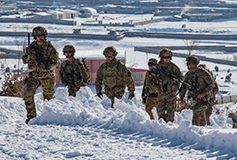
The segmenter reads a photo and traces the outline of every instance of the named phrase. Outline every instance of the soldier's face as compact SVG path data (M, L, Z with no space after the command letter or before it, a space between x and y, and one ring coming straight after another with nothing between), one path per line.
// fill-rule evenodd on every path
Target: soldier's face
M40 35L36 37L37 41L40 42L44 42L45 41L44 36L45 35Z
M66 58L70 58L74 56L73 55L71 52L68 52L64 53L66 57Z
M192 64L188 62L186 64L188 69L191 69L192 68Z
M150 70L155 66L150 64L149 66L149 70Z
M107 62L111 62L115 57L116 56L106 56L106 60Z
M168 63L170 61L170 57L163 57L163 59L164 63Z

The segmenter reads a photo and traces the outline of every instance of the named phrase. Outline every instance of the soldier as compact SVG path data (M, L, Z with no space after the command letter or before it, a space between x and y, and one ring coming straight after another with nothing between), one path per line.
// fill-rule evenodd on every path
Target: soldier
M186 58L187 63L187 67L189 71L185 74L185 78L184 82L181 87L179 95L182 103L187 90L189 91L190 98L191 96L193 101L193 102L191 107L193 111L193 117L192 124L195 125L200 126L204 126L207 124L206 117L206 113L207 105L209 105L210 94L210 90L214 89L214 85L212 77L207 71L197 66L199 64L199 60L196 56L190 55L190 56Z
M210 120L209 120L212 113L213 107L213 105L217 104L216 100L215 95L218 93L219 89L218 85L214 77L212 72L207 68L205 64L199 64L198 67L200 67L204 69L210 73L212 77L214 85L214 87L211 91L210 89L210 105L208 105L208 109L206 111L206 115L207 125L210 125Z
M183 78L182 72L181 72L179 67L175 64L171 62L172 58L172 53L170 49L165 48L161 50L159 55L160 59L159 63L150 71L152 72L151 76L148 76L146 84L147 91L151 93L150 88L154 89L155 90L151 92L158 92L158 102L157 100L158 106L158 112L159 120L161 117L164 121L169 122L169 121L173 122L174 120L174 115L176 107L176 102L177 96L176 98L176 93L179 89L180 85L180 82Z
M134 95L135 87L134 82L132 78L131 73L123 63L116 59L117 52L115 48L113 46L109 46L104 49L103 54L106 58L106 62L101 65L98 70L97 73L96 81L95 82L97 95L101 100L103 96L101 91L102 89L102 80L105 86L105 93L107 96L111 101L111 108L114 108L114 99L115 97L119 99L121 99L125 92L126 84L129 90L129 94L128 98L131 99L136 95Z
M59 74L62 84L65 84L63 85L68 86L68 90L69 96L77 97L76 96L76 92L81 88L79 87L87 81L89 75L86 74L86 70L83 64L82 60L74 58L75 50L74 46L69 44L70 45L65 45L63 49L63 52L67 59L61 63L60 68Z
M149 92L145 90L146 86L146 77L145 79L145 80L142 93L142 97L143 101L146 105L145 110L149 115L151 120L154 120L154 117L152 111L153 107L156 107L157 109L157 99L158 93L154 91L152 87L146 88L150 91ZM157 63L157 59L153 58L150 58L148 62L149 69L146 73L146 76L147 78L150 74L151 76L151 70ZM158 108L157 110L157 115L158 113ZM149 95L146 95L147 94Z
M46 29L42 26L38 26L33 29L32 36L34 37L35 41L34 41L27 47L26 52L23 56L23 62L24 64L28 64L28 68L32 71L29 73L29 77L26 83L26 89L24 94L24 98L26 107L27 114L27 118L25 122L27 124L32 119L37 116L36 111L34 100L34 95L38 87L41 86L43 90L43 98L49 100L53 98L55 91L56 82L55 77L55 69L59 67L60 62L57 50L56 49L51 43L51 42L46 39L47 33Z

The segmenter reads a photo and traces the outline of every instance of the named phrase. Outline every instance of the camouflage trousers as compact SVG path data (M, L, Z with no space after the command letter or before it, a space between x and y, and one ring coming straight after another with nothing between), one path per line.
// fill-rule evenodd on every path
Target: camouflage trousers
M74 86L72 86L72 90L68 89L69 96L77 97L76 96L76 92L79 91L80 87Z
M158 99L157 103L158 107L158 113L159 119L161 118L165 120L163 121L169 122L169 121L173 122L174 121L174 117L176 105L176 99L177 101L176 93L174 92L170 92L172 93L158 94Z
M206 115L206 111L208 107L204 103L202 100L194 100L193 103L192 107L191 107L193 111L193 115L192 124L194 125L201 126L205 126L207 124Z
M149 115L151 120L154 120L154 117L152 111L153 107L156 107L157 109L157 115L158 113L157 102L158 98L156 97L147 97L146 101L146 105L145 110Z
M106 96L110 99L112 104L114 104L114 99L115 97L119 99L121 99L123 96L125 92L125 88L121 87L116 87L112 90L111 90L105 86L105 92Z
M34 98L35 93L38 88L39 87L41 86L43 90L43 98L49 100L53 98L55 92L55 88L56 84L55 77L44 79L37 79L33 78L30 74L30 76L27 82L26 86L26 90L24 94L24 99L26 107L27 114L27 118L31 119L37 116L36 111L35 105Z

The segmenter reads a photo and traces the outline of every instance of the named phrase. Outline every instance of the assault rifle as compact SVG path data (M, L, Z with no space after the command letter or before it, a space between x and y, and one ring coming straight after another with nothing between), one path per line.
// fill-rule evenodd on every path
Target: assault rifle
M51 77L53 76L49 69L48 68L47 64L45 62L42 58L43 58L43 53L40 51L31 47L31 50L32 48L35 52L36 59L35 60L49 73ZM28 47L30 47L30 33L28 33Z
M184 82L181 78L177 76L172 74L170 70L166 69L158 69L155 67L153 67L151 71L151 72L159 75L159 76L155 78L158 79L162 77L167 77L171 79L187 85L190 86L187 82Z
M75 94L74 90L73 90L71 85L72 85L70 80L69 80L67 76L64 68L62 66L62 71L64 79L65 79L66 83L68 86L69 91L74 94Z
M42 58L43 58L43 53L41 51L37 50L35 50L36 61L49 73L51 77L53 76L49 69L48 68L47 64L45 62Z

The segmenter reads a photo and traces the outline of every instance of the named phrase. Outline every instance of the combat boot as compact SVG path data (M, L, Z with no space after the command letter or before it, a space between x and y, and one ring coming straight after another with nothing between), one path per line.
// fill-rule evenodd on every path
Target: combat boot
M25 121L26 124L28 124L31 119L36 118L34 117L28 117Z

